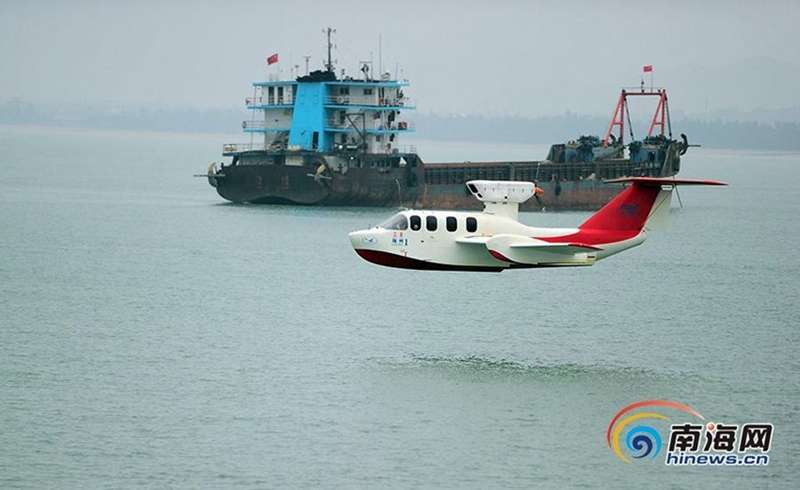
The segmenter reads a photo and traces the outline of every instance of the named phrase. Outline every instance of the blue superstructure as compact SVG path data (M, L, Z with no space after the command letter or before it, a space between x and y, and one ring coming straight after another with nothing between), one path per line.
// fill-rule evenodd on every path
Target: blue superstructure
M330 149L325 130L325 116L324 101L326 93L326 87L324 83L305 83L297 85L297 96L294 107L293 116L289 139L289 147L296 146L305 150L315 150L320 149L324 151Z
M345 78L338 81L332 72L319 71L293 81L254 82L256 96L247 100L247 107L262 116L243 123L244 131L248 133L259 133L264 135L263 147L246 146L248 150L258 149L282 151L286 150L326 152L359 150L368 153L405 153L410 150L399 147L398 134L415 131L413 124L400 118L401 110L411 110L415 109L402 91L409 83L390 79L389 74L384 74L380 80L373 80L366 76L362 79ZM241 150L240 145L228 145L232 149Z

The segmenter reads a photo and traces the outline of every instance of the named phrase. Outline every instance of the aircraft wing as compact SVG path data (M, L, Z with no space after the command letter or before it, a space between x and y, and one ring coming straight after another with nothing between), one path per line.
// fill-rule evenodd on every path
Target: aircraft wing
M567 254L584 253L595 251L603 250L602 248L592 245L580 243L551 243L547 242L537 243L526 243L511 243L509 246L513 249L537 249L552 253L563 253Z
M580 243L552 243L520 235L502 234L493 236L485 244L488 251L495 258L506 262L530 265L593 265L596 259L596 254L601 248L591 245Z
M456 243L466 245L480 245L485 246L486 244L492 237L488 236L467 236L456 239Z

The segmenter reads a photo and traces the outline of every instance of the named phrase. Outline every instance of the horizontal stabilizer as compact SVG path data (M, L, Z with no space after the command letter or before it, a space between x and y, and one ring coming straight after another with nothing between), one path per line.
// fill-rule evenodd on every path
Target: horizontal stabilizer
M677 185L712 185L723 186L727 183L711 180L681 179L646 177L623 177L604 181L604 183L626 183L631 182L646 186Z
M666 227L666 219L670 205L671 193L677 185L728 185L721 182L709 180L681 179L643 177L628 177L604 181L608 183L633 183L604 207L579 226L579 230L595 230L619 232L639 232L650 222L648 229L662 229Z

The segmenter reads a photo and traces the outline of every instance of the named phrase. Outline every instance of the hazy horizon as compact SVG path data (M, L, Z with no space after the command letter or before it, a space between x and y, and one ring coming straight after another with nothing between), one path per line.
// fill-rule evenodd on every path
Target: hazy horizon
M58 2L38 1L0 6L0 37L6 47L0 54L0 100L15 98L38 103L97 104L175 108L215 108L244 107L244 98L252 94L252 83L280 70L286 79L295 69L304 74L306 55L311 70L321 68L325 54L324 27L333 27L337 70L356 76L359 62L369 60L411 82L408 94L422 113L533 117L569 113L611 115L620 86L638 86L642 78L648 86L651 77L642 73L642 65L654 65L653 84L669 88L672 111L693 115L729 110L747 112L800 106L800 56L795 47L800 44L800 3L783 0L769 3L769 9L756 2L609 2L501 1L488 4L474 1L426 3L415 0L401 3L354 1L312 4L303 8L254 2L149 2L111 4L97 1ZM277 52L281 62L267 69L266 57Z

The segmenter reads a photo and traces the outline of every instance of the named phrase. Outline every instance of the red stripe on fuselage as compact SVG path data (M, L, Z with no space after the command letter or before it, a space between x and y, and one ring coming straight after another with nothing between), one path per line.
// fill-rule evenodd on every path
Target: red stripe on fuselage
M495 259L506 262L510 263L514 263L516 262L508 258L496 250L488 249L488 251Z
M568 235L553 237L535 237L536 239L551 243L576 243L594 246L598 249L602 249L601 245L605 245L628 240L637 236L642 230L620 231L610 230L580 229L578 232Z

